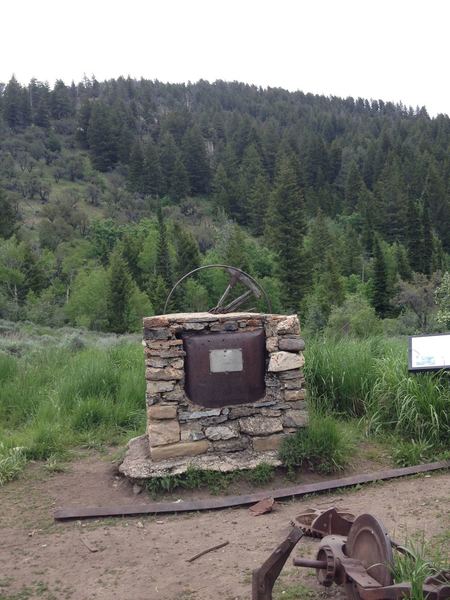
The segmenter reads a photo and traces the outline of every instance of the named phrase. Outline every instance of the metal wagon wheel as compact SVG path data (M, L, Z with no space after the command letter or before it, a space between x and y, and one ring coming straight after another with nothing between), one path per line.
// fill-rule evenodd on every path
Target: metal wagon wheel
M178 280L170 292L166 300L164 307L163 314L166 314L167 308L174 293L178 286L191 276L200 271L208 269L215 269L219 268L228 272L229 276L229 281L224 291L220 297L216 305L207 311L214 314L221 314L233 312L243 305L252 297L259 299L263 297L268 309L269 314L272 312L271 302L266 292L258 282L249 274L238 268L227 265L217 264L212 264L199 267L191 271ZM239 282L248 289L236 298L224 305L226 299L232 290ZM249 312L254 309L248 309Z

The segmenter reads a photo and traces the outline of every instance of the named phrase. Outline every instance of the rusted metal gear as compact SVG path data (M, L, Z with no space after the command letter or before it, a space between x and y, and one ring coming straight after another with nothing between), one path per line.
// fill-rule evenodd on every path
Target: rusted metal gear
M336 572L336 561L331 547L327 545L323 545L319 550L316 556L316 560L326 562L326 569L318 568L316 570L316 575L318 580L322 585L326 587L330 587L335 580Z
M348 535L352 524L356 517L346 509L338 509L334 507L329 508L320 510L318 509L306 509L302 514L298 515L296 519L300 527L305 534L312 537L321 538L327 535Z

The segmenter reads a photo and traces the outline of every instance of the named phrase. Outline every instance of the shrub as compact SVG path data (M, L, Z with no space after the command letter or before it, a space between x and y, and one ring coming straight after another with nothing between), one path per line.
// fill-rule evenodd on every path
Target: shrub
M343 425L330 416L322 415L313 415L308 426L283 440L279 453L280 458L285 466L291 471L298 466L305 466L321 473L329 473L341 470L345 467L351 454L353 445L347 430Z

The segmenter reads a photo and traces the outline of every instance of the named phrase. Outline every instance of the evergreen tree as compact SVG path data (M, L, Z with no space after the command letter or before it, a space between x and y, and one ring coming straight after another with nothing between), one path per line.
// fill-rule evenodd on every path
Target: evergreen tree
M13 204L1 187L0 189L0 236L7 239L13 235L16 231L17 217L17 209L13 205Z
M279 273L283 286L283 293L285 305L294 310L298 309L299 303L305 294L307 285L306 276L306 267L303 252L303 239L305 231L304 202L303 195L298 186L295 170L288 157L281 157L278 166L274 189L271 197L268 214L268 235L278 256L279 266Z
M73 112L73 107L70 95L69 89L62 80L58 79L55 83L55 85L51 94L51 113L53 118L58 119L62 119L70 116Z
M143 186L143 193L152 196L157 196L160 192L162 185L162 176L157 147L151 138L146 145L144 151L143 176L142 180Z
M183 156L183 161L189 176L190 188L193 195L205 194L209 191L211 174L208 157L206 151L205 142L198 127L192 126L186 133L183 138L182 146Z
M427 275L431 274L433 250L433 239L428 202L426 197L424 201L422 216L423 234L422 256L421 267L421 271ZM447 225L450 227L450 220Z
M257 236L263 235L265 227L266 216L269 202L270 193L267 178L263 173L257 176L253 186L250 188L248 196L248 216L249 226L253 234Z
M174 223L173 236L176 252L176 265L177 277L180 278L187 273L199 267L200 265L200 254L197 242L191 232L184 228L178 223Z
M410 197L408 204L407 242L409 262L413 271L421 272L423 267L423 255L424 251L423 238L423 223L418 204Z
M108 274L108 282L106 292L107 319L109 331L120 334L125 333L128 329L130 309L130 303L132 288L132 280L127 268L126 263L119 249L116 249L111 256Z
M3 115L8 126L15 131L25 127L30 124L31 118L31 112L29 103L28 92L18 82L13 75L5 88L3 95Z
M113 167L117 158L117 152L116 137L113 128L109 108L103 103L98 101L93 104L87 134L87 138L92 160L94 167L101 171L107 171Z
M129 188L132 192L143 193L144 189L143 181L144 167L144 158L141 144L137 140L133 146L131 152L129 164L128 181Z
M148 286L148 295L155 312L155 314L162 314L164 310L164 307L170 288L168 288L165 282L163 277L160 275L156 275L150 278Z
M24 248L23 259L21 267L21 271L23 275L23 282L19 290L19 297L21 302L24 302L28 293L33 291L37 296L45 286L45 279L44 274L38 263L38 261L29 243L25 243Z
M176 158L168 191L169 195L173 200L177 201L187 197L190 193L189 176L179 154Z
M159 204L157 213L158 225L158 238L156 264L156 275L161 276L167 289L171 289L173 282L171 260L166 227L162 212L161 204ZM151 297L152 304L155 306L153 298Z
M377 237L374 242L373 278L373 289L372 304L377 314L381 317L387 316L390 310L387 270L386 264L383 252L381 246L380 241Z

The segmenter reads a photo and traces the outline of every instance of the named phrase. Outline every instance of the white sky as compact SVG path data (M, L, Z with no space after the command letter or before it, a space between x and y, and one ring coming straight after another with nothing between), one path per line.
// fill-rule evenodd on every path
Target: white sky
M0 14L0 81L7 81L13 72L23 84L33 77L53 83L56 78L79 81L85 74L95 74L98 80L126 75L173 82L224 79L328 95L349 96L399 101L407 105L425 105L432 116L440 112L450 113L449 49L450 0L128 0L2 0Z

